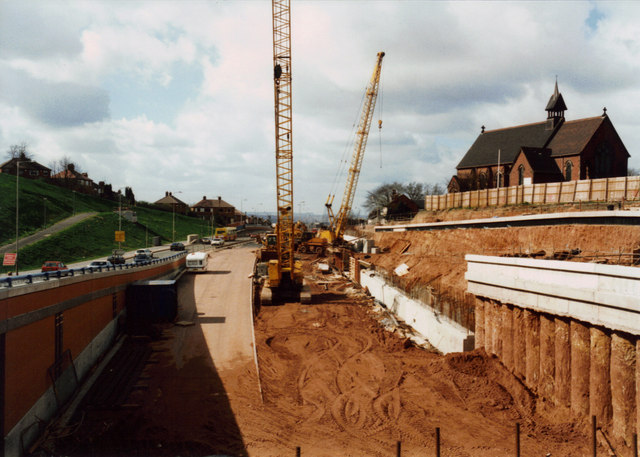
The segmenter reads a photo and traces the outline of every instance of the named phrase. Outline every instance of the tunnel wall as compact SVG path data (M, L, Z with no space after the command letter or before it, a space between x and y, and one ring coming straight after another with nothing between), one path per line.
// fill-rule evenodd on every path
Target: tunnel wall
M632 447L633 435L640 432L640 268L557 261L466 255L468 291L476 296L476 324L475 345L500 358L504 365L542 399L569 410L577 420L590 421L594 415L602 428L628 447Z
M0 455L20 456L24 448L39 435L42 421L48 421L60 409L58 403L65 398L63 394L73 388L75 377L80 382L101 356L112 344L119 330L118 319L124 315L127 285L135 281L170 276L184 267L185 258L181 257L172 261L129 269L73 276L0 290L0 387L2 395L0 418L4 440Z

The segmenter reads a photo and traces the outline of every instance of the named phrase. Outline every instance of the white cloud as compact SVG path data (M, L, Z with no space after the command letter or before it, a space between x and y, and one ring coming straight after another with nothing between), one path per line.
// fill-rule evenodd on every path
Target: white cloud
M631 2L485 2L343 1L339 2L292 2L292 20L294 185L296 202L304 202L304 211L322 212L342 159L349 161L352 150L347 142L378 52L385 51L378 107L383 106L382 148L375 123L370 135L355 202L359 207L367 191L391 181L417 181L443 184L455 171L455 166L484 126L498 128L541 120L557 74L570 119L599 115L604 105L632 156L630 166L640 168L640 136L635 108L639 101L640 7ZM9 90L0 99L0 150L25 140L43 164L66 155L77 161L94 179L110 181L116 187L131 186L139 199L154 201L168 191L181 191L180 198L193 204L203 196L218 196L245 209L273 209L275 202L274 118L270 3L177 1L150 2L70 1L61 3L10 1L0 3L0 44L0 83ZM15 36L17 23L30 32ZM180 70L188 67L191 76L187 82ZM336 201L340 200L344 178L340 179ZM121 108L131 96L128 112ZM184 100L168 99L184 93ZM27 74L21 83L14 77Z

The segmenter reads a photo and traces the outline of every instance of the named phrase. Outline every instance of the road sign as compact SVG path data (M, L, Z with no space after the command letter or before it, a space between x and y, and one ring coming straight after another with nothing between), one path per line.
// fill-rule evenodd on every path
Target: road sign
M118 242L125 242L125 231L115 231L115 241Z
M3 266L14 266L16 263L17 258L17 254L15 253L5 253L4 255L3 262Z

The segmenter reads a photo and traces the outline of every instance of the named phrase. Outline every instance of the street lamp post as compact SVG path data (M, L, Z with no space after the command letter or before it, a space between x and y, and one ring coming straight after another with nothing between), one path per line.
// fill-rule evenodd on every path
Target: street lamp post
M47 198L45 197L43 197L43 228L46 228L46 206Z
M16 252L15 267L16 275L20 274L19 273L18 255L19 245L19 171L20 161L17 161L16 164Z
M119 222L118 231L121 232L121 220L122 218L121 213L122 215L121 198L122 194L120 189L118 190L119 200ZM121 243L119 240L118 245L119 245L118 249L121 250Z
M175 212L176 200L172 193L171 192L172 202L172 242L175 242ZM182 193L182 191L179 191L175 193Z
M72 191L73 195L73 214L75 217L76 210L75 208L76 192L75 190Z

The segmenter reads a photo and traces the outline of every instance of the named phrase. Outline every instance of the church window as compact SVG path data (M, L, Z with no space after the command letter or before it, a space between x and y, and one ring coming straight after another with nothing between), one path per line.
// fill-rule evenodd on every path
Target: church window
M523 185L524 183L524 173L525 169L524 165L521 164L518 169L518 185Z
M572 168L573 166L571 161L567 161L565 165L565 181L569 181L572 180Z

